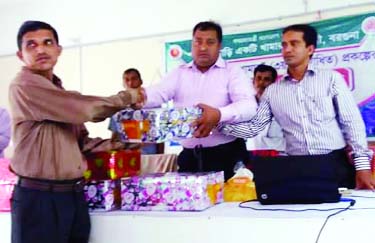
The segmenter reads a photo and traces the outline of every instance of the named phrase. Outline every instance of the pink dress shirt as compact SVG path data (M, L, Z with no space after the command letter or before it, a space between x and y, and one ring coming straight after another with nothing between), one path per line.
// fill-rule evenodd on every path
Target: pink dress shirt
M175 107L192 107L200 103L203 103L219 109L221 113L221 117L220 122L237 122L249 120L256 112L257 104L255 98L255 92L250 81L246 76L243 70L236 66L228 63L219 57L215 64L208 70L203 73L197 69L196 65L192 62L180 66L165 76L157 85L146 88L147 99L146 108L157 107L170 100L173 100ZM233 141L236 137L224 135L214 129L210 136L203 138L193 138L185 139L179 142L186 148L192 148L200 143L204 147L211 147Z

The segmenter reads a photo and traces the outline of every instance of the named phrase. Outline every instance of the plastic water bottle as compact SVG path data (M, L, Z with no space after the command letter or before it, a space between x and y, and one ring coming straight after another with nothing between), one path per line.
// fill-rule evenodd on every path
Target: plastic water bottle
M235 165L233 169L234 173L235 173L239 170L237 169L245 168L245 166L243 162L244 161L238 161Z

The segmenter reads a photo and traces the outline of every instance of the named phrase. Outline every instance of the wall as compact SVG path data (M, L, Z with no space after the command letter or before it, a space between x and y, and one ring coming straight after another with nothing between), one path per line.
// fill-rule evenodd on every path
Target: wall
M145 87L157 82L164 73L164 42L174 40L189 39L191 36L191 30L175 34L161 35L155 35L154 37L140 38L132 38L104 43L78 46L70 48L65 48L55 69L55 73L62 78L66 89L79 90L84 94L99 95L105 96L113 94L122 89L121 80L123 70L130 67L138 68L142 74ZM235 24L231 24L223 25L225 34L243 32L247 32L277 28L285 26L293 23L304 22L308 22L348 15L371 12L375 11L375 3L366 5L354 6L328 11L321 11L280 18L272 18L261 21L252 21ZM14 55L0 57L0 66L2 71L0 73L0 89L3 95L0 96L0 106L8 108L8 103L7 94L9 83L19 69L21 64ZM90 133L94 136L108 137L109 133L107 129L108 121L96 124L87 123ZM7 157L12 155L12 145L6 152Z

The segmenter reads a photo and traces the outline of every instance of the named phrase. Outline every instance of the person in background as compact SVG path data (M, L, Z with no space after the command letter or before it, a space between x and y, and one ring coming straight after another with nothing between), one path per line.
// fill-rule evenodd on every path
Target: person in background
M255 150L272 150L276 152L276 153L285 151L285 141L282 130L279 124L273 118L269 125L259 134L255 137L253 139ZM271 66L262 64L257 66L254 70L254 76L253 81L254 87L256 91L256 98L259 105L262 96L266 88L270 85L276 82L277 76L277 71Z
M129 68L124 71L122 79L123 79L123 87L127 90L132 90L138 92L138 89L140 89L143 83L140 72L137 69L133 68ZM126 148L132 149L136 149L140 148L142 154L160 154L164 153L164 143L126 143ZM109 128L112 132L112 141L119 141L119 135L116 131L116 129L115 120L111 117Z
M9 144L11 135L11 126L10 117L8 111L5 109L0 107L0 158L4 158L4 151L7 147Z
M140 72L137 69L133 68L128 68L130 69L126 69L123 74L123 85L125 89L136 89L140 88L143 83Z
M219 128L225 134L244 138L253 137L266 127L274 118L281 125L286 141L286 154L291 155L303 155L330 154L335 157L339 165L338 172L340 179L340 186L349 188L368 189L375 190L375 180L371 178L370 165L372 154L367 145L364 123L356 103L342 76L337 72L329 70L320 70L311 66L309 62L317 46L317 33L314 27L304 24L287 26L283 31L282 38L282 55L288 67L286 75L279 81L269 86L264 92L256 115L249 121L237 124L229 124ZM346 147L351 149L350 159L354 161L354 166L348 162Z
M11 199L11 227L12 243L26 243L30 242L47 243L55 242L66 243L88 243L90 228L90 221L88 210L83 191L83 172L88 168L83 156L91 152L104 151L114 148L119 148L124 145L111 143L109 139L89 138L88 133L83 123L88 121L97 122L102 121L116 112L132 104L143 102L141 94L133 94L126 91L121 91L116 95L105 97L83 95L78 92L64 90L62 82L54 73L54 69L62 50L56 30L48 23L37 21L25 21L18 30L17 40L18 48L17 55L24 65L11 83L9 89L9 97L12 117L14 152L10 167L18 177Z
M220 50L222 46L222 29L220 25L211 21L197 23L193 30L193 37L191 46L193 61L180 66L166 75L157 86L146 87L145 92L147 97L145 107L158 107L172 99L176 107L193 107L197 105L203 109L202 117L196 120L194 138L183 139L180 143L184 147L178 158L179 172L224 171L225 179L232 177L235 164L239 161L247 162L248 156L245 140L221 134L213 128L220 122L238 122L250 119L256 112L255 92L246 77L244 71L234 65L230 65L220 57Z

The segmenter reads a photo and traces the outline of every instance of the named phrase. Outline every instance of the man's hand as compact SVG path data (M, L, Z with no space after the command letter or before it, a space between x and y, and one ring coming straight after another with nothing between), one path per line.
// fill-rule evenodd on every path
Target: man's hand
M141 87L136 89L137 91L137 102L131 105L131 108L136 109L141 109L144 105L146 102L146 93L144 88Z
M138 95L139 93L139 102L143 103L144 104L146 103L147 97L145 89L142 87L140 87L139 90Z
M221 114L219 110L213 107L203 104L198 104L197 106L201 108L203 111L202 116L199 118L194 122L193 122L192 126L196 128L193 135L197 138L206 137L210 134L211 130L215 127L220 120L221 116Z
M367 189L374 190L375 188L375 180L373 177L372 179L371 171L369 170L358 170L360 171L356 171L356 189Z

